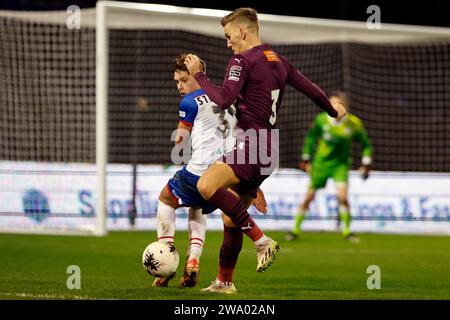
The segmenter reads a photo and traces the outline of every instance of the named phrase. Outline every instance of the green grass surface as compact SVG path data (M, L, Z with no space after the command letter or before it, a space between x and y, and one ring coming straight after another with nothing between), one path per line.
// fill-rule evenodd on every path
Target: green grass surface
M272 266L263 274L256 273L256 256L252 243L245 239L234 280L239 293L233 296L211 295L199 291L215 278L217 267L217 259L222 237L222 232L208 232L201 262L200 284L197 288L181 289L177 287L183 267L180 263L177 276L168 288L151 288L152 278L145 272L141 264L141 254L146 245L156 238L155 232L112 232L106 238L23 235L0 235L0 299L203 299L272 299L279 300L330 299L450 299L450 237L360 234L361 242L357 244L345 242L338 233L306 233L296 242L284 242L282 232L268 233L281 244L281 250ZM81 290L67 290L66 282L69 275L65 271L69 265L78 265L81 269ZM365 284L369 276L366 272L368 265L378 265L381 270L381 290L369 290ZM178 232L176 238L176 246L180 254L180 261L184 262L187 243L187 232Z

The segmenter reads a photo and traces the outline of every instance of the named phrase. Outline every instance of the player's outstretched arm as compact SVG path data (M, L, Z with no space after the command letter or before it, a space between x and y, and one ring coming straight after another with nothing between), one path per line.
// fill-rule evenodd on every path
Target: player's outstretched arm
M215 85L206 75L206 74L200 71L200 63L198 59L195 55L188 55L185 60L185 63L191 75L194 75L195 79L213 102L223 109L230 107L234 103L244 84L246 76L246 71L243 59L237 59L235 55L230 59L227 70L228 70L223 83L222 86Z
M328 113L331 117L336 118L340 118L346 114L345 108L341 105L334 107L330 102L328 98L321 88L308 79L295 68L288 62L290 70L288 76L287 83L310 98L312 100L321 108Z

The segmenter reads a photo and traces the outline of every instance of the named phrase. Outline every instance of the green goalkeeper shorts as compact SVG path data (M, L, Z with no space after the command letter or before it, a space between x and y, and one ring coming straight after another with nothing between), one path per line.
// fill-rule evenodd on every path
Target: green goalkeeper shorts
M325 187L327 182L328 178L332 178L336 183L348 183L348 177L349 165L344 163L336 164L330 164L332 165L320 163L320 164L313 163L311 173L310 180L310 187L314 190L320 189Z

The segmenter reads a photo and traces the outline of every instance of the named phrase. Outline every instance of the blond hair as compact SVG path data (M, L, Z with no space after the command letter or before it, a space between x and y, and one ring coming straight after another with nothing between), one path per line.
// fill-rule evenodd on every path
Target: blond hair
M229 14L223 17L221 21L221 24L224 28L228 23L235 22L241 24L245 24L245 25L250 28L255 28L256 32L257 31L259 30L259 26L257 13L256 9L255 9L248 7L242 7L244 8L239 8L233 11Z

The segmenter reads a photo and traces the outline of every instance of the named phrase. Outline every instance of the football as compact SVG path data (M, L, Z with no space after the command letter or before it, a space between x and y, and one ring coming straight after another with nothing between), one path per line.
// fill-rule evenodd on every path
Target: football
M144 269L151 275L157 277L170 277L174 275L178 267L179 263L179 255L176 249L173 244L166 243L160 242L153 242L146 247L143 253L142 257L142 261Z

